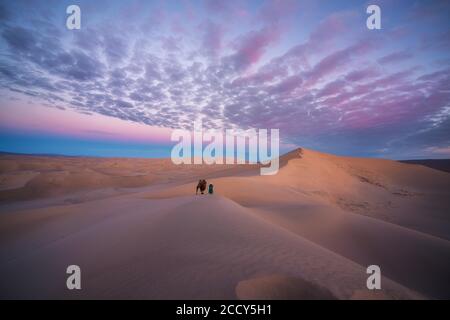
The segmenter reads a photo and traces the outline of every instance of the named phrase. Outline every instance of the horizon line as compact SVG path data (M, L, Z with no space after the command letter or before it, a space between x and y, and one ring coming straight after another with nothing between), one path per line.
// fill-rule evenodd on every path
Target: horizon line
M91 158L112 159L116 158L127 159L170 159L170 156L164 157L125 156L88 155L78 154L73 155L61 153L38 153L12 152L8 151L0 150L0 156L9 155L23 156L48 157L57 157L80 158ZM313 151L337 156L341 157L362 158L371 159L390 160L399 162L406 161L416 161L439 160L450 160L450 158L419 158L397 159L376 157L343 155L337 155L332 153L319 151L312 149L305 148L301 147L298 147L291 150L280 155L280 158L286 155L299 149L305 149Z

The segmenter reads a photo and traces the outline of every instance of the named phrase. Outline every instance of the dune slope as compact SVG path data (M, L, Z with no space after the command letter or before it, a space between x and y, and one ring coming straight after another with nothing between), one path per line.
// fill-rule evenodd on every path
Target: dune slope
M231 200L218 196L203 197L187 196L173 200L144 200L126 201L122 199L110 200L99 208L90 203L76 205L78 212L85 212L84 217L77 218L78 226L74 222L74 212L43 221L37 226L24 225L25 221L17 221L13 224L15 232L2 237L0 273L4 276L1 286L2 298L144 298L165 299L182 298L235 299L237 287L241 281L256 278L268 274L294 277L305 281L319 292L325 287L332 293L323 293L323 298L350 298L356 291L365 288L365 270L358 265L288 231L259 218ZM69 264L77 264L81 267L85 284L80 292L71 292L65 289L65 274L61 271ZM385 290L390 298L419 298L419 295L385 278ZM28 213L29 217L43 215L42 208Z

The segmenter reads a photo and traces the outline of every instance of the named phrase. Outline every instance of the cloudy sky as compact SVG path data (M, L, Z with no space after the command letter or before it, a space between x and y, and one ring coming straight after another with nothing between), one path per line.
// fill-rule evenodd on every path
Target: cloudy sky
M194 120L202 119L204 126L210 128L279 128L283 151L300 146L338 154L402 159L415 158L450 158L450 1L324 1L310 0L224 1L218 0L92 1L0 1L0 147L2 151L110 156L170 156L170 133L173 128L192 128ZM75 3L81 7L81 30L67 30L66 25L66 7ZM382 17L382 30L367 30L368 4L380 5Z

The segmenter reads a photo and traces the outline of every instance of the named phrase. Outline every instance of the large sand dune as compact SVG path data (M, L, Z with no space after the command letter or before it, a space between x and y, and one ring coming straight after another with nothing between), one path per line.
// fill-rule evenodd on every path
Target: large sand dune
M339 157L303 149L299 149L283 156L279 173L273 176L259 176L258 166L174 166L169 160L115 159L9 156L0 157L1 186L0 191L0 294L2 298L53 298L254 299L391 299L450 298L449 282L450 278L450 174L421 166L384 160ZM372 264L380 265L383 276L381 292L366 289L366 267ZM82 271L82 291L66 290L66 266L78 264ZM215 195L195 195L195 182L200 178L206 178L215 185Z

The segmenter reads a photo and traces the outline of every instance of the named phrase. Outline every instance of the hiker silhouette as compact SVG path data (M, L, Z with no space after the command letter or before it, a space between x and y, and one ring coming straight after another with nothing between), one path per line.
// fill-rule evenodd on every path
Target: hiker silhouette
M198 182L196 189L196 194L198 194L199 189L202 195L203 194L206 189L207 184L206 180L202 179Z

